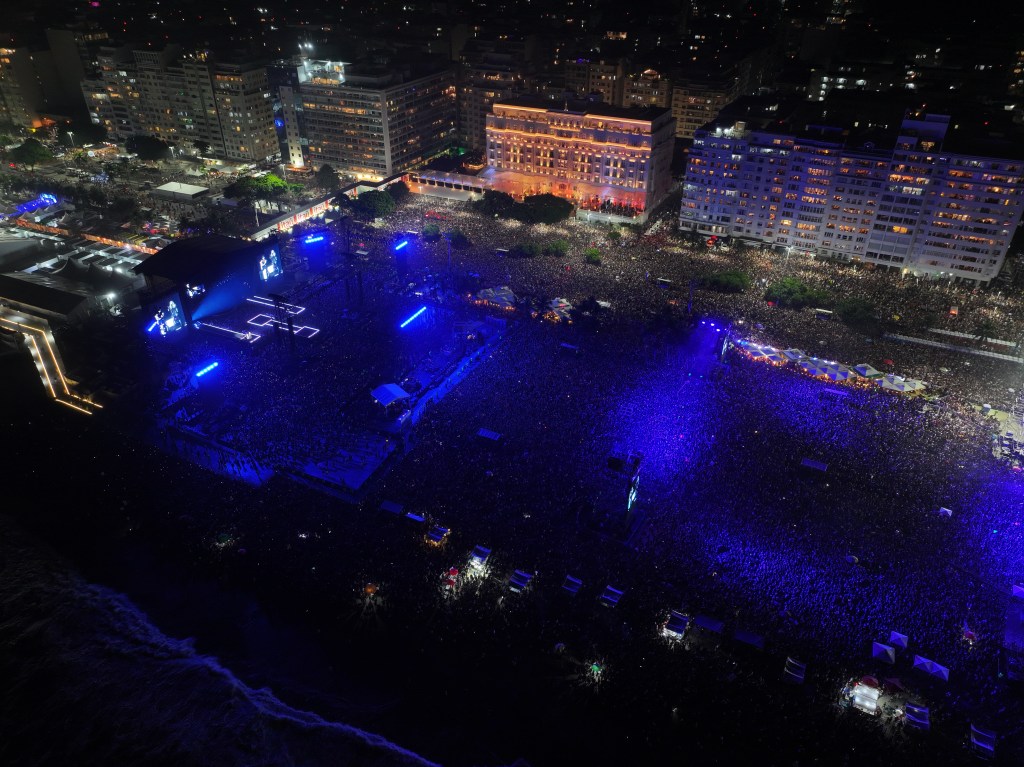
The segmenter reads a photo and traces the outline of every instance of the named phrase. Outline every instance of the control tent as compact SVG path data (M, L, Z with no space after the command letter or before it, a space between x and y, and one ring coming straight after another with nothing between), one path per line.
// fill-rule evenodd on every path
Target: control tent
M383 407L386 408L399 401L409 398L410 395L398 385L393 383L388 383L377 387L371 391L371 395L375 401Z

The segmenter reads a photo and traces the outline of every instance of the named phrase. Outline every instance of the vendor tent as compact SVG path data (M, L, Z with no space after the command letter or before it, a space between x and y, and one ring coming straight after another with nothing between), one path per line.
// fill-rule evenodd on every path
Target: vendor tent
M852 371L844 366L829 366L825 375L831 380L836 381L843 381L852 377L853 375Z
M855 708L871 715L878 715L878 700L880 696L880 691L877 687L860 682L854 685L852 693L852 701Z
M874 379L883 377L883 373L867 363L861 363L854 366L853 370L859 375L865 378Z
M914 379L905 379L903 383L908 387L907 391L918 391L927 388L927 384L922 381Z
M751 345L747 347L747 352L749 356L753 359L763 359L768 356L762 349L756 346Z
M911 703L907 703L905 707L906 722L908 726L921 730L926 731L930 728L930 711L928 707L918 705Z
M410 395L406 392L398 385L393 383L384 384L372 390L371 394L372 398L385 408L398 401L408 398Z
M872 657L890 665L895 663L895 648L889 645L877 642L872 642Z
M478 292L475 297L477 301L501 308L506 309L514 309L517 299L514 293L506 286L502 286L495 288L487 288Z
M905 380L897 376L887 376L881 379L876 379L876 383L884 389L893 391L904 392L913 391L913 388L907 384Z
M890 631L889 640L889 644L896 648L905 650L908 646L908 636L896 631Z
M699 615L694 618L695 625L712 633L721 634L725 625L722 621L712 617L703 615Z
M807 356L805 352L799 349L793 348L782 351L781 353L787 360L794 362L806 357Z
M972 723L970 733L970 738L972 747L978 753L990 758L994 755L997 739L997 734L993 731L977 727Z
M949 669L931 660L915 654L913 661L913 668L920 670L942 681L949 682Z
M673 610L663 628L663 634L667 637L677 639L682 637L690 623L690 618L684 614L677 611Z
M817 376L825 374L827 371L827 366L820 360L811 358L811 359L801 360L798 364L804 371L813 376Z
M769 362L780 363L785 362L785 358L776 350L765 346L762 350Z

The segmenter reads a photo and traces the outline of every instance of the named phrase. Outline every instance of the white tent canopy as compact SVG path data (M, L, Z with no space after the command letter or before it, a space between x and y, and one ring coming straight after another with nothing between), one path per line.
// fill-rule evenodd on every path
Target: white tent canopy
M385 408L398 401L409 398L410 395L398 385L393 383L390 383L379 386L371 391L371 395L375 401Z
M854 366L853 370L858 374L863 377L871 379L883 377L883 373L867 363L861 363Z

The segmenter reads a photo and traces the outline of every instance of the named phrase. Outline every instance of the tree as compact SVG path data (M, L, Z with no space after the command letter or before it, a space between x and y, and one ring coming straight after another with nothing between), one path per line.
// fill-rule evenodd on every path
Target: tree
M473 204L474 208L485 215L495 215L501 217L511 217L515 209L517 204L514 198L510 195L506 193L490 190L484 191L483 198Z
M468 237L460 230L456 229L449 234L449 239L452 247L460 250L468 248L471 243Z
M516 212L516 217L526 222L551 224L560 222L570 217L573 212L573 204L569 201L551 194L545 193L526 197L521 207Z
M995 322L988 318L981 318L974 326L973 331L978 339L983 343L990 339L994 338L999 329Z
M773 301L781 306L798 309L808 306L821 304L827 301L827 296L823 291L809 286L794 277L785 277L769 286L765 294L766 300Z
M38 164L52 159L52 153L40 142L36 139L30 138L24 141L21 145L12 150L10 154L12 159L18 163L28 165L32 170Z
M509 257L524 258L532 258L538 255L540 251L540 249L538 245L534 243L520 243L512 246L509 252Z
M749 275L744 272L737 270L727 270L710 275L703 280L703 285L712 290L723 293L741 293L748 289L752 284L752 280Z
M200 155L204 155L210 150L211 146L209 142L202 140L197 139L192 141L194 147Z
M613 243L618 243L622 238L622 232L616 228L612 228L608 233L608 239Z
M589 264L600 266L602 262L602 259L600 250L596 248L587 248L583 254L585 262Z
M340 185L340 180L337 171L329 164L323 164L316 172L314 177L316 185L322 189L327 190L336 190Z
M563 239L558 239L547 245L544 249L544 254L556 257L563 257L567 255L569 247L569 243Z
M400 203L410 194L410 190L407 184L403 181L399 181L389 185L386 191L392 198L396 204Z
M851 297L839 302L836 306L836 313L843 322L853 328L873 333L879 330L880 323L873 304L865 298Z
M440 238L441 234L440 228L436 223L431 223L424 226L422 233L423 237L428 240L435 240Z
M352 203L356 214L365 219L383 218L391 214L396 207L393 198L385 192L375 190L360 194Z
M136 154L144 161L159 161L164 160L170 157L170 145L159 139L145 135L133 135L127 139L126 146L129 152Z

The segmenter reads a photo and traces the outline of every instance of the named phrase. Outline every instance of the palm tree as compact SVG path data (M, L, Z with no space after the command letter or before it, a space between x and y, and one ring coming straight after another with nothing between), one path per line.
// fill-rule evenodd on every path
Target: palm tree
M996 325L991 319L983 318L974 326L974 332L976 336L982 343L994 337L999 328Z

